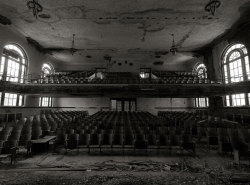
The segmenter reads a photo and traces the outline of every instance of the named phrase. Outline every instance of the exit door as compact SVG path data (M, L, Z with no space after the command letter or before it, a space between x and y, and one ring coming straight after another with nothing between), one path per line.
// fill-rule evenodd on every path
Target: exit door
M116 111L136 111L136 99L125 99L119 98L121 99L111 99L111 110Z

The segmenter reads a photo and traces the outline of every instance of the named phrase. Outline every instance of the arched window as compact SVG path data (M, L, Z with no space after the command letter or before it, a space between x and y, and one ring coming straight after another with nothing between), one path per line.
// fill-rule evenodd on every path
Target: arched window
M198 77L201 78L207 78L207 70L205 65L201 63L200 63L196 64L196 66L194 68L194 72L197 73Z
M9 44L4 47L2 56L1 60L0 71L0 80L9 81L13 82L24 83L24 79L26 75L27 71L27 57L25 53L22 48L15 44Z
M233 44L226 48L226 49L223 55L222 62L223 79L226 84L231 83L239 82L243 81L250 80L250 74L249 61L247 49L246 49L245 45L241 44Z
M52 65L48 63L44 63L42 67L42 77L47 77L45 76L50 75L54 73L54 69Z

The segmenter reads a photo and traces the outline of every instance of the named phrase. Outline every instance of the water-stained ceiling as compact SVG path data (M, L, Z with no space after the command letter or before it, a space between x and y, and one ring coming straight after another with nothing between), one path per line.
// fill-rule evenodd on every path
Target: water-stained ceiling
M26 6L27 0L0 0L0 14L11 20L12 24L11 26L19 30L24 36L32 38L44 48L58 48L58 50L52 50L52 56L63 63L67 63L79 65L84 64L98 64L104 61L103 56L109 54L113 60L126 60L144 63L153 63L156 61L162 61L166 63L184 62L192 59L194 55L188 52L177 53L174 57L168 52L172 44L172 38L171 34L175 34L176 43L180 51L196 51L201 47L209 43L218 36L222 34L234 24L240 16L240 10L249 0L221 0L222 4L214 16L204 10L205 7L209 0L101 0L37 0L43 7L43 11L39 14L38 19L35 19L31 11ZM82 49L73 55L69 52L59 48L72 48L72 34L75 34L75 48Z

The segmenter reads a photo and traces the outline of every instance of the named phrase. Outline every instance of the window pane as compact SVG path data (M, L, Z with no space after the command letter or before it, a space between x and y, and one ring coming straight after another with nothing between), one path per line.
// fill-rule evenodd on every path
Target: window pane
M22 106L23 106L23 96L21 94L19 97L19 104L17 105Z
M10 59L8 59L7 73L7 77L6 79L7 81L18 82L19 66L19 64L14 61Z
M208 99L209 98L195 98L195 103L196 107L208 107L209 106Z
M246 105L245 96L245 94L235 94L233 95L232 96L232 106L242 106Z
M244 81L244 79L250 79L250 75L249 60L247 55L248 53L246 47L242 44L235 44L228 48L222 61L224 65L224 82L227 83L228 83L230 78L231 83ZM243 63L244 65L243 60L245 61L245 68L242 67ZM229 68L229 75L228 73L227 68ZM246 74L247 76L245 77L242 75ZM242 52L238 51L241 50ZM245 71L242 70L247 70ZM230 52L230 56L229 54Z
M2 57L1 61L0 70L0 79L1 81L2 77L4 71L5 61L5 57Z
M26 66L25 66L27 62L26 63L26 58L24 53L21 48L18 47L18 46L12 44L6 45L4 48L3 56L7 59L7 62L5 64L2 62L1 61L0 72L0 76L2 71L2 74L6 74L6 81L19 82L23 83L24 81L23 79L25 74ZM3 66L8 65L5 67ZM6 71L3 70L7 69L6 70Z
M226 97L226 106L231 106L230 103L230 96L228 94Z
M248 99L250 105L250 93L248 93Z
M39 106L44 107L51 107L52 105L52 98L50 97L41 97L39 101Z
M17 106L17 94L9 93L5 93L4 96L5 94L4 101L4 106Z

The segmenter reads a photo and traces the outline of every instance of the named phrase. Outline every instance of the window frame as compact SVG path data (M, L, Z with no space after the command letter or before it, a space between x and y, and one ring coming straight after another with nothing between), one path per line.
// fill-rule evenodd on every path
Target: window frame
M238 94L234 94L226 95L224 98L224 107L242 107L249 106L250 104L250 93L236 93ZM244 94L245 105L244 103L244 105L234 105L234 99L233 99L235 95L241 95L239 94Z
M1 77L0 79L4 81L8 81L16 83L25 83L25 79L27 75L28 67L28 58L25 51L24 50L20 45L13 43L8 43L10 44L6 44L3 49L1 58L0 63L1 64L0 67L4 67L0 71L2 71ZM13 77L12 74L8 75L7 75L9 72L10 61L16 64L18 64L18 69L14 69L14 71L18 71L18 75L16 77L15 73ZM19 50L9 49L6 48L11 46L13 46L17 48ZM13 67L10 71L12 73L13 71ZM17 77L17 81L11 79L16 79ZM21 54L19 53L20 51L21 53Z
M19 93L5 92L0 92L1 96L0 94L0 106L3 107L22 107L24 106L25 96ZM16 105L5 105L6 95L7 94L12 94L17 96L15 102L16 100ZM20 99L22 100L21 102L21 106L20 103Z
M51 97L39 97L39 107L53 107L53 98ZM48 98L48 101L46 101L47 105L44 105L44 102L45 98Z
M200 97L198 98L194 98L194 104L196 108L208 108L209 106L209 98L207 97ZM201 100L205 100L205 106L201 106L201 102L200 104Z
M226 84L238 83L243 81L247 81L248 80L248 76L247 72L246 65L245 57L248 57L248 61L249 61L249 57L247 48L246 48L245 44L239 43L232 43L226 47L223 53L221 61L222 67L221 65L222 77L223 83ZM236 77L230 74L230 63L232 63L240 59L241 61L241 68L242 76L243 80L239 80L238 82L232 82L232 78ZM240 53L240 57L230 60L231 55L235 52L239 52ZM242 46L240 47L236 47L238 45ZM248 63L249 67L249 72L250 70L250 66ZM244 50L245 48L246 52L245 54ZM227 71L225 71L225 69L226 67ZM234 47L235 47L237 48L232 49ZM230 51L229 51L230 49L232 50ZM239 75L238 78L240 78Z

